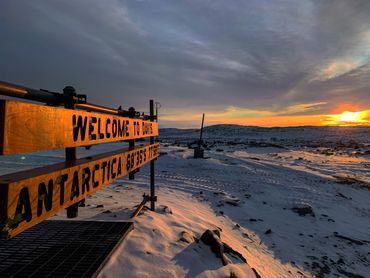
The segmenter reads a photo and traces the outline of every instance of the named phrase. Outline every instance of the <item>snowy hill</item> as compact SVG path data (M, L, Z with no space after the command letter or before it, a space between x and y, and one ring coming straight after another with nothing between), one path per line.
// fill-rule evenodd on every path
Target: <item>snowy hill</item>
M320 127L264 128L227 125L205 127L205 159L193 159L193 150L188 148L188 143L198 139L200 130L164 129L160 131L161 155L156 164L156 179L158 200L156 213L145 209L135 220L135 228L127 237L101 272L100 277L260 277L368 277L370 265L370 205L370 127ZM88 197L84 208L80 208L79 219L93 219L105 221L126 221L142 199L142 194L149 191L149 175L148 166L144 166L133 180L121 179ZM0 172L7 173L64 160L63 149L49 152L10 156L0 159ZM219 231L220 239L243 256L247 263L232 254L226 254L229 263L225 265L200 238L207 229ZM121 144L94 145L91 150L79 149L80 157L118 148ZM65 219L65 213L60 213L54 219Z

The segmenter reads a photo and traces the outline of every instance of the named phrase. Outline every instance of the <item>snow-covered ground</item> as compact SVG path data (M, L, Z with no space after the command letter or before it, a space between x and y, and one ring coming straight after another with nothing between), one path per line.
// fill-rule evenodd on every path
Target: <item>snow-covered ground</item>
M193 151L187 147L197 136L196 131L166 130L162 134L161 156L156 162L156 180L158 200L156 213L145 210L134 220L135 228L128 236L102 271L99 277L256 277L256 273L263 277L370 277L370 157L369 153L370 127L335 129L306 128L306 131L291 129L264 129L249 137L246 128L228 127L229 132L223 137L219 127L210 127L205 134L206 159L192 159ZM84 208L80 209L79 219L119 220L127 220L149 187L148 167L143 167L134 180L122 179L89 197ZM207 229L220 231L221 240L240 253L246 259L247 264L235 255L226 254L230 263L226 266L213 254L208 246L198 240ZM0 168L6 171L18 163L26 167L39 163L35 157L14 157L11 164L0 161ZM45 159L53 162L62 158L56 151ZM64 219L64 212L55 217ZM97 146L94 151L102 151Z

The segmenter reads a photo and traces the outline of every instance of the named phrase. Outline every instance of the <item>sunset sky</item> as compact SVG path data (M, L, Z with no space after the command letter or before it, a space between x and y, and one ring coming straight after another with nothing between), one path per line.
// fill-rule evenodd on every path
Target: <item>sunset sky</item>
M161 127L190 127L199 126L202 112L206 113L206 124L227 123L266 126L321 125L370 125L370 0L301 1L293 0L223 0L195 0L191 1L133 0L15 1L8 0L0 3L0 80L32 87L60 91L67 85L72 85L81 93L87 94L89 102L115 107L121 105L125 108L133 106L142 111L148 111L147 104L151 97L161 103L160 116Z

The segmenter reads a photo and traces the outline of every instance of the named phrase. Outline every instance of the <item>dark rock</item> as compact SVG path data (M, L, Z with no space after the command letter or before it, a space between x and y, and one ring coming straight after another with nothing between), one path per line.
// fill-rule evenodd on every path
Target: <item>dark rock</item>
M101 213L112 213L112 211L108 210L106 210Z
M308 214L314 217L315 217L315 215L311 206L307 205L299 205L301 206L296 206L292 208L292 211L295 212L301 216L306 216Z
M97 205L96 208L104 208L104 205Z
M232 248L227 244L221 241L220 237L219 236L219 231L217 234L214 230L213 232L210 230L206 230L202 235L200 239L203 243L209 246L210 246L212 252L215 253L216 257L220 258L222 262L223 265L227 265L230 261L228 259L225 255L225 253L232 254L240 259L242 262L247 263L246 259L238 252Z
M338 196L348 200L352 199L350 198L339 192L338 191L337 196Z
M240 200L238 199L228 199L230 200L226 200L225 203L233 206L239 206L240 202Z
M212 231L219 237L220 239L221 237L221 235L220 230L216 229Z
M223 243L224 247L224 252L231 254L233 254L237 257L242 261L245 263L247 263L247 261L242 254L238 252L232 248L226 243Z
M186 231L182 231L180 237L179 241L185 242L190 244L191 243L195 241L198 242L199 240L197 238Z
M334 236L338 238L340 238L346 240L351 243L353 243L357 245L365 245L363 244L368 243L367 241L363 241L350 238L346 236L341 235L336 232L334 232Z
M325 276L325 274L329 274L331 271L329 266L324 263L321 263L324 265L322 266L317 262L312 262L311 266L313 270L314 269L318 269L318 272L314 275L319 278L324 278Z
M257 278L262 278L255 269L256 268L252 268L252 270L254 273L256 277Z
M270 230L269 228L266 232L265 230L265 234L271 234L272 232L271 228Z
M340 258L337 260L337 264L344 264L345 263L343 259L344 258Z
M224 254L224 246L220 239L210 230L206 230L202 235L200 239L203 243L209 246L210 246L212 252L215 253L216 257L221 258L223 265L227 265L228 263L228 261Z
M163 206L163 212L171 214L173 214L172 210L167 206Z
M337 269L339 273L344 275L350 278L365 278L365 277L359 274L357 274L346 271L343 269L339 267Z

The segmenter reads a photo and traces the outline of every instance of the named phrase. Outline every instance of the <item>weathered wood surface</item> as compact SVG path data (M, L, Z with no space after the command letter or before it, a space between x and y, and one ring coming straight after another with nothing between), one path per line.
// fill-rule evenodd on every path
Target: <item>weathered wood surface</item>
M80 159L73 161L69 161L48 166L2 176L0 178L0 236L3 238L11 238L23 231L81 200L117 179L140 167L159 156L159 144L157 143L128 151L127 149L99 155L93 157Z
M84 146L117 141L143 138L151 136L158 136L158 126L157 122L153 122L99 113L88 112L34 104L10 100L0 100L0 155L32 152L70 147Z

